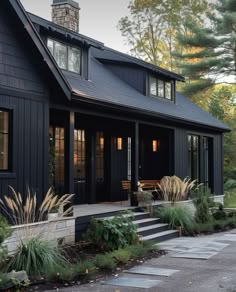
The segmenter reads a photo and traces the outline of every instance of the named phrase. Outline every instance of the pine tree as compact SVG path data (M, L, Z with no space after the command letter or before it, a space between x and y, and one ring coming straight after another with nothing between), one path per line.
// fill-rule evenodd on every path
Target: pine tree
M182 74L187 77L189 82L184 89L184 93L191 96L195 93L222 81L226 83L235 83L236 71L236 0L218 0L218 2L215 6L215 12L208 15L209 19L208 24L209 28L203 26L196 25L196 23L187 23L190 33L183 35L182 33L178 38L181 45L187 47L196 48L196 51L192 53L182 54L176 53L185 62L181 63L182 69Z

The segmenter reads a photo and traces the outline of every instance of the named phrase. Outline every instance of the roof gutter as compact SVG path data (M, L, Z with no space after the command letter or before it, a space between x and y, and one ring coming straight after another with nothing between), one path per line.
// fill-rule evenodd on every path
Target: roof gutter
M94 105L99 106L99 105L107 108L108 109L122 111L125 113L131 113L135 114L144 115L144 114L149 117L155 118L159 118L170 121L174 122L183 123L188 124L186 125L196 126L196 123L191 122L191 121L185 119L181 119L174 117L170 115L165 115L146 110L141 110L137 108L133 107L129 107L118 104L104 101L106 100L100 101L101 100L97 101L95 97L84 94L82 92L79 94L75 92L72 92L72 100ZM232 130L229 128L223 128L213 127L213 126L200 123L197 123L201 127L220 132L229 132Z

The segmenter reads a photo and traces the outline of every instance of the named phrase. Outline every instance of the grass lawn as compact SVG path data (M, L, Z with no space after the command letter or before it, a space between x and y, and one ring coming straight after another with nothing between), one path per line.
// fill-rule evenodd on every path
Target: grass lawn
M224 200L224 207L229 208L236 208L236 189L234 189L231 191L226 193Z

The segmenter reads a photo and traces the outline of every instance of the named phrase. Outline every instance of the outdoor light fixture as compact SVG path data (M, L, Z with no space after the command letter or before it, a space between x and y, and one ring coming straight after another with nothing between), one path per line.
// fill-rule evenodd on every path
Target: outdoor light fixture
M117 139L117 150L122 150L122 145L123 141L121 137L120 137L118 138Z
M100 137L100 149L103 150L104 148L104 138L102 137Z
M159 148L160 144L159 140L153 140L152 142L152 146L153 152L157 152Z

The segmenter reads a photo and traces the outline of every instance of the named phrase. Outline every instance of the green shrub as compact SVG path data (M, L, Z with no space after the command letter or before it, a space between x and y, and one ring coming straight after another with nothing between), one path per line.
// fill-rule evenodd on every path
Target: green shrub
M149 252L154 249L153 247L153 243L144 241L136 244L127 246L125 249L126 250L130 253L131 258L141 258L148 254L148 252Z
M125 264L129 261L131 256L130 252L126 249L120 249L116 250L110 253L115 260L118 264Z
M29 240L25 242L22 241L18 248L17 252L15 254L10 260L8 270L14 270L18 271L25 270L29 276L39 276L47 274L48 271L58 267L59 266L63 266L61 267L68 266L64 256L61 254L60 250L57 245L52 242L42 240L36 237Z
M11 231L10 227L7 222L6 219L1 216L0 217L0 268L4 263L4 262L7 257L7 249L6 247L2 245L5 240L12 234L12 229Z
M68 263L68 265L67 266L63 265L62 266L57 264L57 265L52 267L47 271L46 278L51 281L60 282L67 282L71 281L75 278L76 274L74 270L72 265Z
M95 260L94 262L97 267L101 269L107 269L111 270L115 268L116 267L116 263L114 258L113 258L111 254L105 253L107 254L100 254L96 255Z
M81 277L89 277L91 276L96 272L96 268L94 262L90 260L82 260L84 261L79 261L79 262L73 265L73 270L75 273L77 275Z
M88 229L85 235L85 239L89 241L93 244L98 248L102 250L115 250L123 247L127 245L132 244L138 241L137 228L135 224L133 224L131 216L119 215L111 219L92 219Z
M184 233L191 233L193 227L194 221L194 215L193 213L188 206L180 205L173 205L171 206L164 206L159 208L155 210L155 216L160 218L162 223L168 223L170 227L171 228L175 228L181 226L182 229Z
M213 211L213 214L212 214L214 218L214 219L218 220L222 220L226 219L227 216L225 212L222 204L220 204L218 209L217 211Z
M209 209L212 204L212 199L210 198L211 194L208 192L204 192L204 190L201 190L201 189L195 193L195 198L193 201L196 208L195 218L198 223L207 223L209 220L210 222L211 217Z

